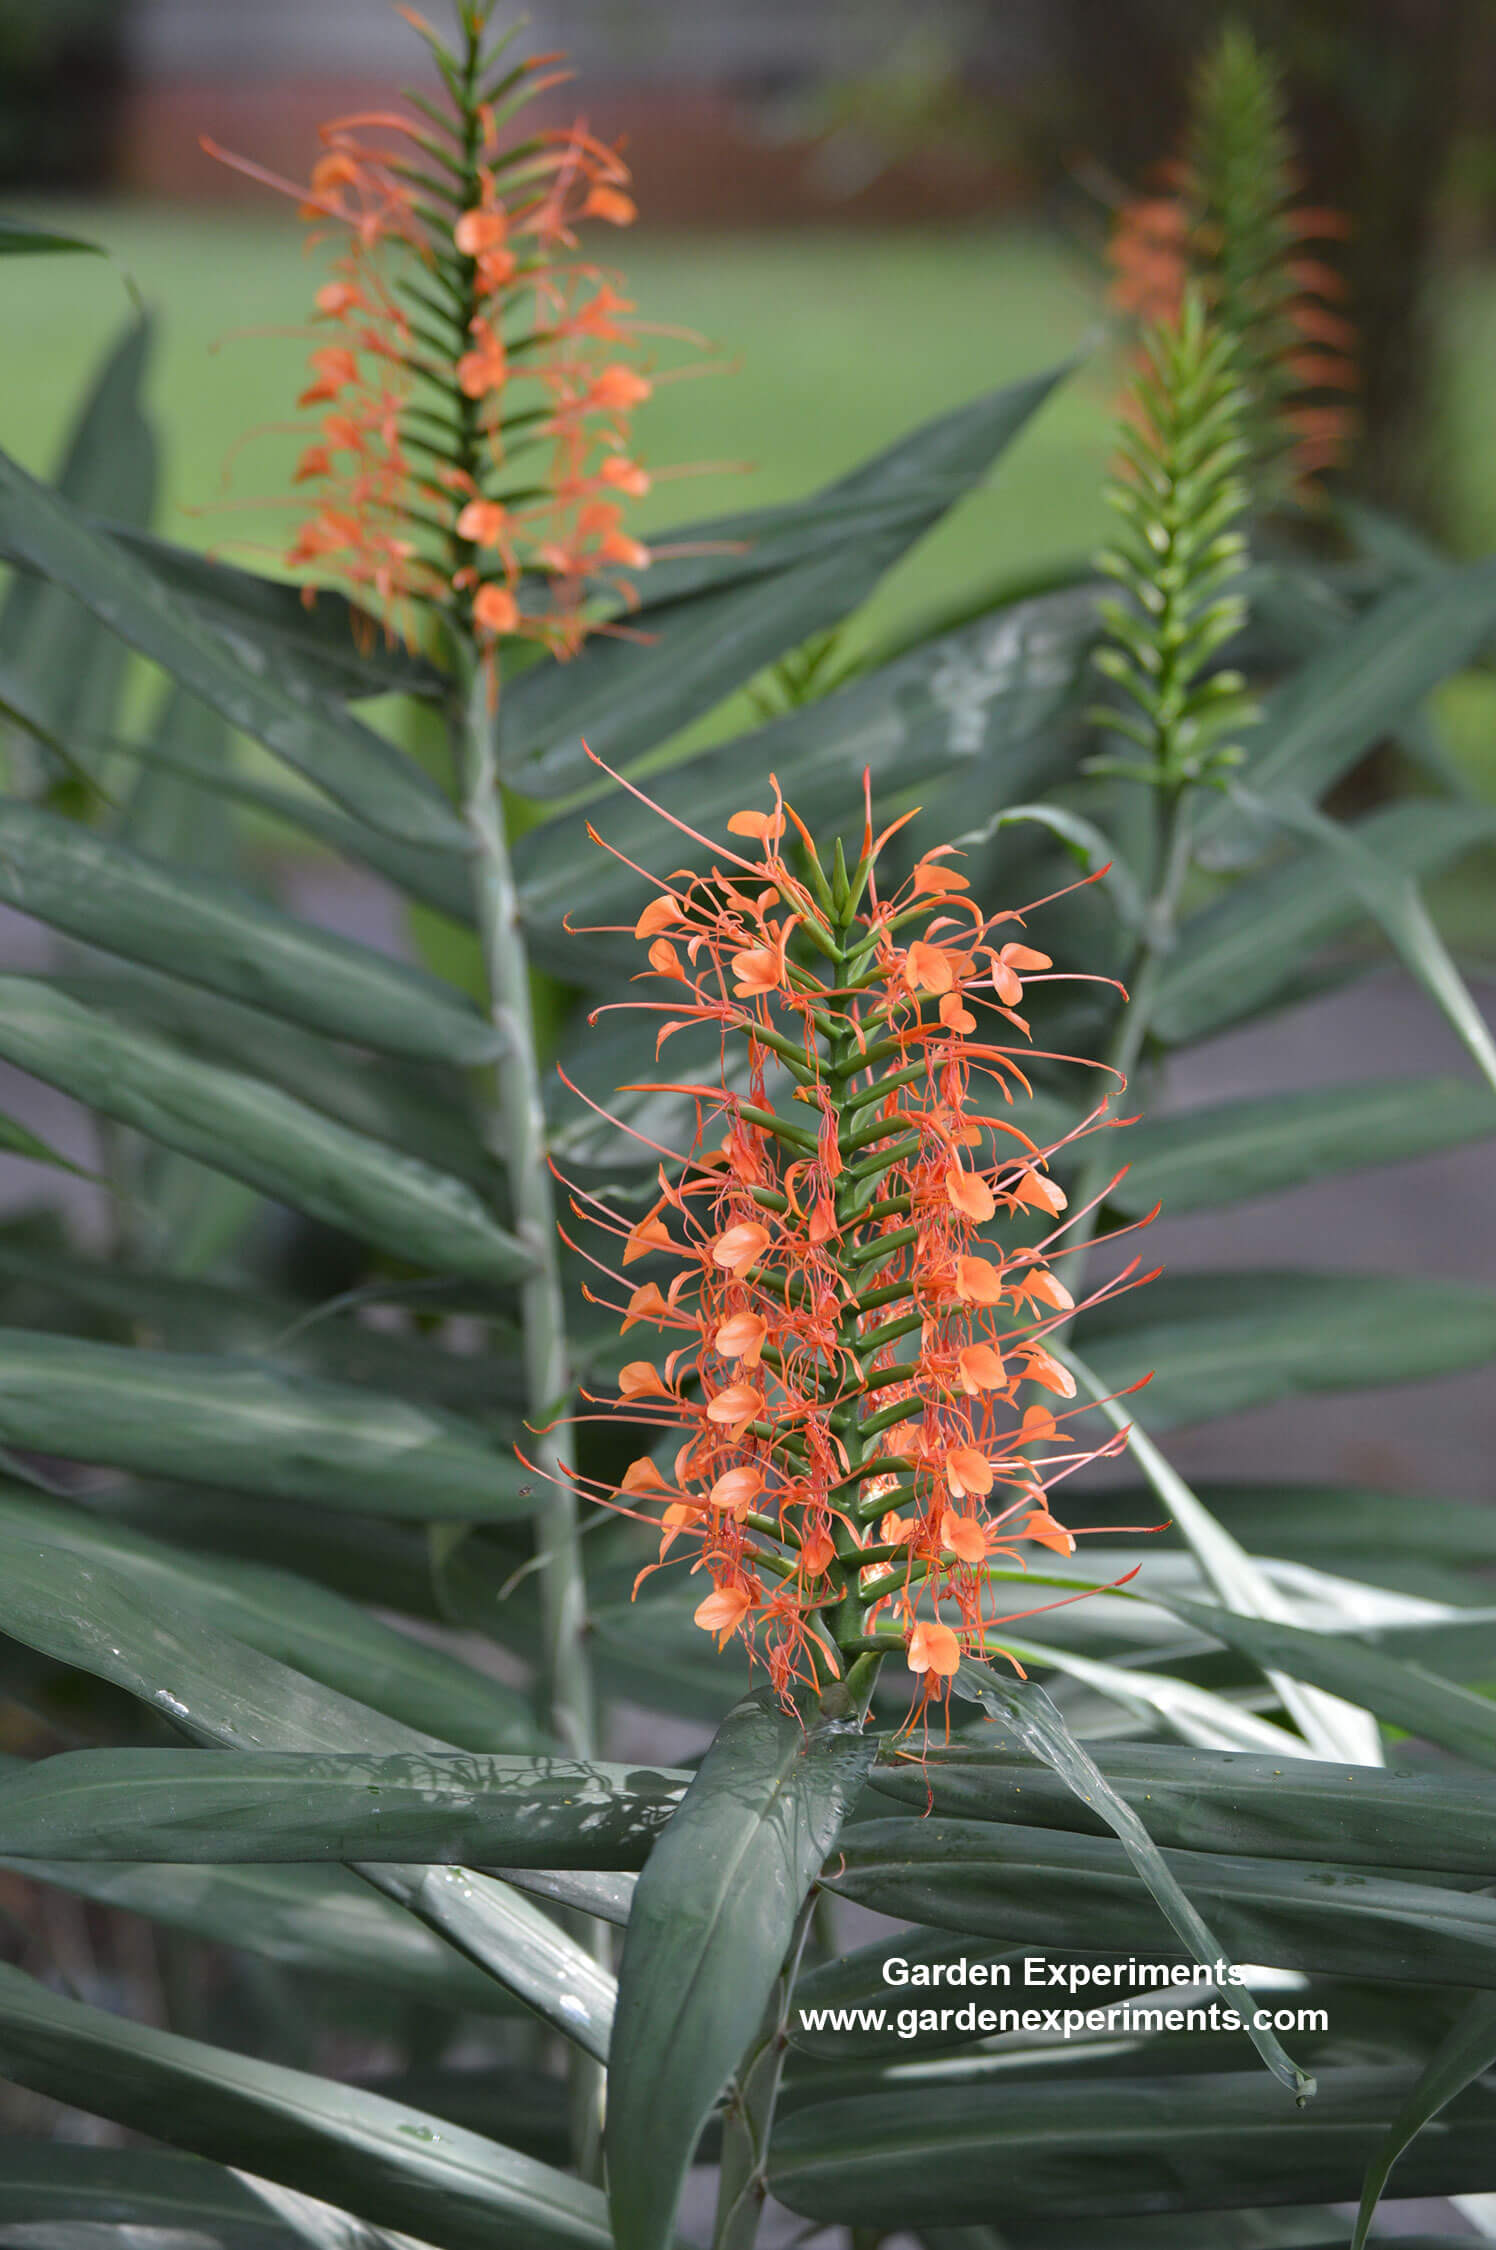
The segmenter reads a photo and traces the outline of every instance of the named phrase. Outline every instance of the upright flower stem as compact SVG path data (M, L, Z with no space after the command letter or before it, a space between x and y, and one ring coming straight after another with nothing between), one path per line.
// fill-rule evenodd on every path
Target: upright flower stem
M563 1410L571 1385L555 1211L535 1042L528 957L522 932L497 767L498 714L493 676L488 667L469 659L461 718L461 767L464 816L473 847L475 898L491 1018L504 1043L495 1071L489 1139L509 1178L515 1232L534 1260L534 1270L520 1288L527 1405L536 1423L552 1421ZM585 1640L585 1588L580 1557L577 1499L551 1435L536 1437L536 1465L547 1480L537 1525L542 1634L542 1710L564 1748L577 1758L593 1756L596 1742L593 1696Z
M743 2060L724 2105L719 2187L711 2250L753 2250L767 2193L767 2153L787 2049L791 1996L818 1894L813 1889L799 1916L781 1973L771 1994L759 2032Z
M515 1232L536 1263L520 1292L527 1405L537 1425L555 1421L572 1386L557 1230L535 1041L528 956L523 939L497 766L497 674L467 652L458 732L463 810L474 853L474 891L491 1018L504 1043L494 1071L487 1137L491 1153L506 1166ZM546 1483L536 1525L542 1644L540 1706L553 1733L573 1757L590 1758L596 1750L595 1705L586 1642L586 1590L580 1552L578 1501L551 1435L536 1435L533 1458ZM573 2149L579 2171L595 2178L599 2167L605 2079L601 2067L575 2048L571 2055ZM607 1930L599 1923L579 1918L575 1934L603 1962L610 1954Z

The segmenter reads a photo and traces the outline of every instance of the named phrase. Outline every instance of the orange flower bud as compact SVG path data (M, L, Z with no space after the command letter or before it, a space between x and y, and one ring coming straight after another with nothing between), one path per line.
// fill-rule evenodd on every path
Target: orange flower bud
M520 613L517 602L507 588L490 582L480 588L473 602L474 621L481 629L494 634L506 634L514 632L520 623Z

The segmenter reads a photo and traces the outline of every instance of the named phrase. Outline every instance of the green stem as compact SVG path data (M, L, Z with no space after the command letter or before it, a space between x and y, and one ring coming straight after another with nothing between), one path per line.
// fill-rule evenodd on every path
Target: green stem
M498 779L496 685L486 666L470 664L461 730L463 812L473 846L476 907L492 1020L504 1043L495 1072L490 1139L507 1172L516 1234L535 1262L520 1290L527 1408L536 1423L552 1421L565 1410L571 1387L557 1228L535 1043L529 972ZM534 1462L547 1482L537 1518L542 1637L542 1704L550 1726L569 1755L586 1759L596 1752L593 1700L585 1641L585 1589L579 1550L578 1502L553 1434L534 1439Z
M813 1887L801 1910L781 1972L769 2000L761 2027L735 2078L724 2107L720 2180L711 2250L753 2250L767 2192L767 2153L788 2043L790 1997L819 1892Z

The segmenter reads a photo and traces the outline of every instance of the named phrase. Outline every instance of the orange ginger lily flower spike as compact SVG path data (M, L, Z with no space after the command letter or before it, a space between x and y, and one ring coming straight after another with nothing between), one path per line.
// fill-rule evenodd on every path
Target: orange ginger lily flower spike
M310 418L294 484L304 517L282 556L293 567L341 588L412 643L422 611L446 611L484 647L522 636L569 655L598 623L597 597L614 610L634 604L631 575L650 564L650 549L624 529L624 506L651 486L630 439L630 419L657 379L638 362L634 309L610 273L578 252L580 226L626 227L635 217L623 161L582 127L517 134L510 128L528 100L561 80L546 57L510 62L507 37L490 37L495 0L463 0L455 52L412 9L400 11L437 54L440 105L412 96L407 107L335 119L321 128L323 150L304 189L205 142L210 154L296 198L305 221L340 244L330 278L316 292L310 379L298 401Z
M1042 1338L1074 1309L1045 1252L1001 1242L1007 1214L1064 1207L1036 1137L990 1137L969 1100L973 1074L1019 1083L1011 1004L1050 961L1034 947L987 940L1012 914L985 915L935 853L887 900L878 900L871 826L853 869L838 842L829 871L777 790L773 807L734 813L707 875L675 872L637 916L646 984L662 990L671 1025L707 1021L721 1030L724 1071L714 1083L669 1088L696 1100L693 1143L660 1171L661 1202L628 1224L574 1190L573 1210L613 1234L618 1310L633 1341L652 1325L675 1346L666 1361L632 1361L602 1409L661 1432L616 1485L584 1480L597 1498L659 1529L659 1564L684 1559L706 1582L694 1619L723 1646L738 1640L784 1698L855 1671L860 1682L887 1648L902 1646L918 1709L944 1696L963 1655L987 1651L991 1621L1010 1616L1011 1580L1029 1560L1051 1577L1075 1543L1049 1505L1050 1487L1122 1439L1086 1448L1062 1432L1051 1403L1075 1387ZM1104 1102L1066 1141L1106 1121Z

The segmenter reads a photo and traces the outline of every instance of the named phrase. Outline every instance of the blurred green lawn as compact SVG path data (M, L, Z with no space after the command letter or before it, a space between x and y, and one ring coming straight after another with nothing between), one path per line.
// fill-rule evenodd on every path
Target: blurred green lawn
M643 526L796 496L843 471L923 418L1072 354L1099 319L1094 275L1033 235L955 231L929 234L624 238L628 285L644 318L713 339L709 371L666 382L639 418L640 449L653 465L747 462L750 472L664 483L638 515ZM293 440L267 435L236 453L231 494L223 490L224 461L246 432L290 415L309 344L299 335L316 278L290 211L254 218L108 207L67 210L67 221L111 247L160 317L159 355L151 392L167 445L164 531L211 545L242 537L274 545L279 516L221 513L221 504L285 492ZM1103 525L1097 490L1105 459L1109 377L1090 371L1073 379L1014 452L1010 466L911 561L881 600L881 620L1000 571L1049 562L1093 545ZM50 467L86 374L129 309L118 277L92 259L8 261L2 443L37 470ZM662 360L703 357L662 343Z
M642 317L712 339L704 371L664 383L639 418L640 450L658 472L674 464L747 463L748 472L664 482L639 512L639 527L802 495L925 418L994 386L1054 365L1102 336L1099 275L1054 238L1021 229L932 231L625 237L618 247ZM308 345L301 330L317 275L289 211L250 216L116 206L49 212L107 244L160 318L152 400L165 441L165 532L271 563L288 517L257 503L285 493L296 439L284 431L245 438L291 416ZM1105 529L1100 492L1119 371L1103 349L1063 385L1002 466L887 582L863 619L870 633L972 586L1089 551ZM93 259L41 258L7 262L7 344L0 441L38 471L50 469L92 365L129 313L119 276ZM1479 274L1450 287L1445 328L1452 344L1446 448L1460 468L1456 501L1466 549L1496 546L1496 423L1488 372L1496 358L1496 283ZM1485 793L1496 796L1496 682L1469 674L1445 694L1443 715L1460 761Z

